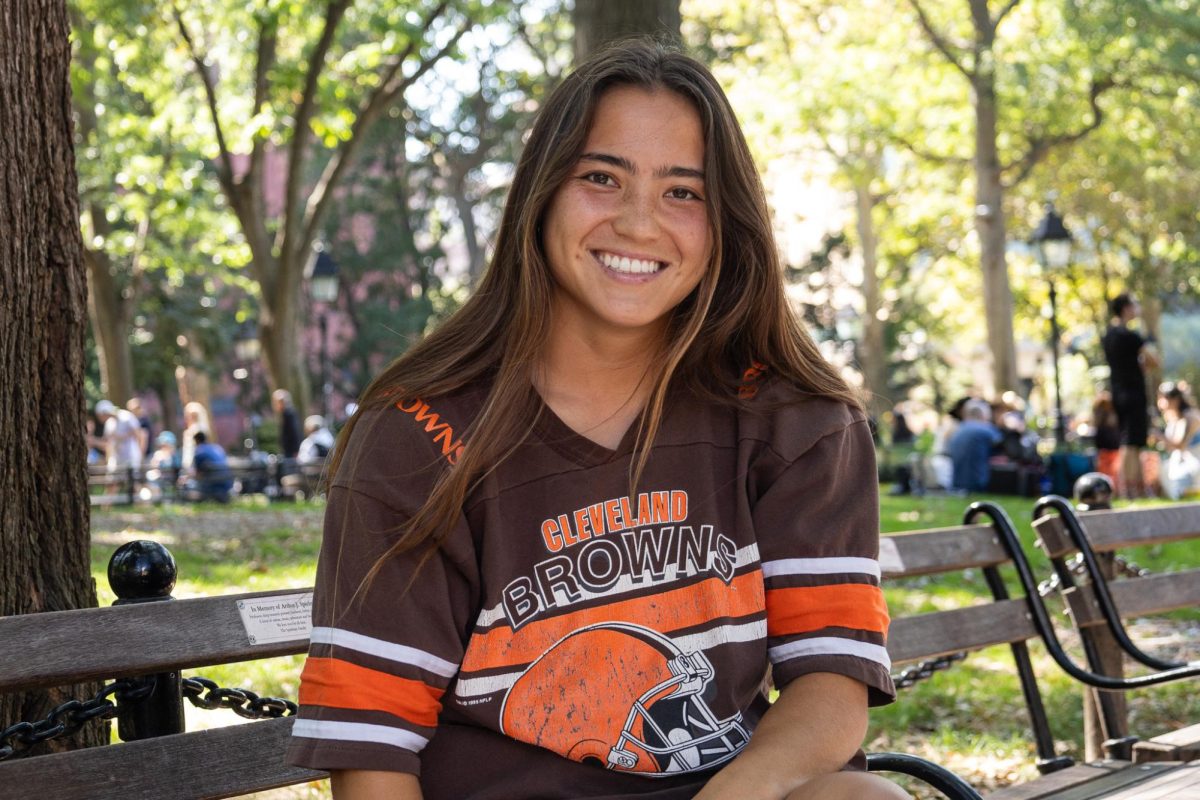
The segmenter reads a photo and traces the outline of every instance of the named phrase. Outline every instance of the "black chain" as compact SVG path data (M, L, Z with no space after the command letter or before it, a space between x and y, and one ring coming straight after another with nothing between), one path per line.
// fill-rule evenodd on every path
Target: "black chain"
M968 652L959 652L919 663L902 671L898 674L892 676L896 690L908 688L923 680L930 678L938 671L946 670L955 664L966 659Z
M0 762L18 753L18 744L22 750L41 742L75 733L87 722L94 719L109 720L117 715L117 705L109 698L114 696L123 704L135 703L150 695L155 685L153 679L138 678L118 680L104 687L91 699L87 701L72 699L61 704L53 709L46 718L37 722L19 722L0 731Z
M1121 556L1115 556L1113 561L1116 573L1127 578L1138 578L1150 575L1150 571ZM1049 578L1037 584L1039 596L1046 597L1058 590L1061 586L1061 580L1056 572ZM1088 573L1082 555L1077 554L1068 561L1067 565L1073 575L1077 577L1083 577Z
M46 718L37 722L19 722L0 731L0 762L12 756L20 749L26 749L41 742L75 733L83 724L94 719L110 720L117 715L117 705L109 698L114 696L125 706L143 700L153 692L156 682L151 678L120 679L105 686L89 701L72 699L54 708ZM296 703L282 698L262 697L247 689L224 688L207 678L193 677L182 679L182 694L195 706L207 709L227 708L247 719L275 718L295 715L299 709Z
M254 692L247 689L223 688L213 681L202 677L184 678L182 684L182 694L195 706L210 710L220 708L230 709L240 716L249 719L275 718L295 715L299 709L296 703L286 699L271 697L261 697Z

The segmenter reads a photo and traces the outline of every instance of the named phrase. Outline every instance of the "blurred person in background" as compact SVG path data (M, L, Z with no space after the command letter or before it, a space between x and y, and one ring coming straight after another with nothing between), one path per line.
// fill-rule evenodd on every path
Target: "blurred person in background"
M278 416L279 424L279 439L282 458L287 459L297 459L302 438L299 421L290 392L283 389L279 389L272 393L272 405Z
M133 414L137 420L140 428L139 439L144 457L148 458L152 451L153 438L151 420L144 410L142 403L138 397L133 397L126 404L126 410Z
M992 423L992 407L986 400L972 399L965 404L963 411L963 420L949 440L948 449L953 465L952 485L954 489L967 492L980 492L987 488L990 477L989 463L992 450L1002 439L1001 431Z
M206 433L199 431L193 435L194 448L192 465L189 470L186 492L189 499L196 500L208 500L224 503L230 502L233 485L233 481L226 454L219 444L209 442Z
M207 409L199 402L193 401L187 403L184 408L184 422L185 426L182 437L183 442L182 447L181 464L184 469L190 469L193 463L195 448L195 434L204 433L206 437L211 435L211 426Z
M1173 382L1166 382L1159 386L1157 404L1165 423L1163 441L1165 450L1160 480L1165 497L1177 499L1200 488L1200 412L1190 403L1184 386Z
M297 457L301 464L322 463L326 457L333 449L335 440L331 431L326 427L324 418L320 415L311 415L305 419L304 428L306 436L300 444Z
M1120 467L1121 429L1116 410L1109 391L1100 391L1097 396L1092 408L1092 422L1094 441L1097 453L1097 470L1107 476L1115 487L1119 485Z
M1122 466L1118 490L1120 496L1130 498L1147 496L1147 485L1141 462L1141 451L1147 444L1149 424L1146 372L1160 365L1151 340L1128 326L1140 315L1140 305L1130 293L1121 293L1110 302L1111 322L1101 342L1110 371L1112 398L1120 426L1122 441Z
M105 399L98 402L95 408L95 414L104 428L98 444L105 454L106 463L110 472L126 469L141 467L143 448L141 441L142 432L136 417L129 410L117 408L111 401Z

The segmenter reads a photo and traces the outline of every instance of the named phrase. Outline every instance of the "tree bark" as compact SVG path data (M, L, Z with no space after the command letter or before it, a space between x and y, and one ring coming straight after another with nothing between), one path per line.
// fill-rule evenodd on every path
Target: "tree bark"
M100 365L102 391L107 399L123 406L134 394L132 349L129 342L129 335L133 304L132 292L125 295L114 271L114 265L103 248L89 249L85 243L84 254L88 283L88 304ZM74 105L79 141L85 144L91 141L99 125L95 111L98 101L92 77L96 70L96 43L87 32L89 28L84 20L77 16L72 23L78 42L76 57L80 72L89 77L80 84ZM103 208L83 198L86 223L84 236L88 239L98 236L106 239L113 234Z
M1014 306L1007 270L1006 255L1006 229L1004 209L1004 191L997 142L997 104L994 74L988 66L982 66L973 74L972 87L975 96L976 138L975 168L976 180L976 205L975 226L979 238L983 291L989 349L992 355L993 393L998 396L1005 391L1019 389L1016 368L1015 345L1012 321Z
M675 41L680 40L681 17L680 0L576 0L573 18L575 27L574 54L576 63L580 63L606 43L625 36L640 34L665 36Z
M877 317L880 306L880 284L878 274L878 239L873 221L874 198L871 192L869 178L856 180L854 188L856 204L856 226L861 250L863 275L861 289L864 300L863 333L858 359L868 396L869 410L877 418L892 405L888 392L885 345L884 347L884 322Z
M85 250L88 282L88 304L99 357L101 373L101 389L105 397L122 407L134 394L132 354L128 336L132 303L122 295L116 283L109 260L103 252Z
M84 396L84 347L87 319L85 274L74 161L71 107L69 28L65 0L7 0L0 9L0 149L0 345L0 616L96 606L96 597L89 564L89 508L87 495ZM36 721L70 697L88 698L96 687L70 687L47 691L0 695L0 729L20 720ZM107 725L92 722L73 737L52 740L28 752L68 749L107 741Z

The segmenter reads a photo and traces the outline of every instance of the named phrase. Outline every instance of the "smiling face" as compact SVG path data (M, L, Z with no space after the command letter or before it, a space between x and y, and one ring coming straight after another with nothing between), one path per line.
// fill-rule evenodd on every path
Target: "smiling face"
M671 311L696 288L709 264L712 250L712 230L708 220L704 176L704 138L699 115L688 101L671 91L619 86L608 90L597 103L592 126L578 161L550 203L544 219L543 247L555 282L553 313L555 329L570 325L585 335L602 336L610 332L643 333L649 337L662 336Z

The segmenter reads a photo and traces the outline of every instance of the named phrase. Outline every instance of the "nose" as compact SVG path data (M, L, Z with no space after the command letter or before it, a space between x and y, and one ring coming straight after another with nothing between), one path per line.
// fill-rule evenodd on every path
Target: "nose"
M620 206L613 221L613 228L616 233L632 240L649 240L655 238L660 230L655 190L649 187L630 186L623 193Z

